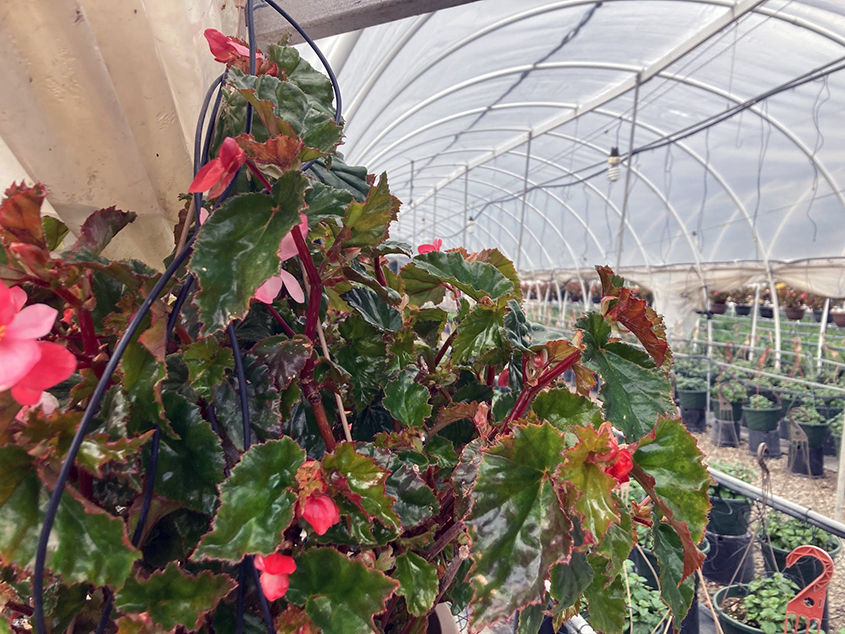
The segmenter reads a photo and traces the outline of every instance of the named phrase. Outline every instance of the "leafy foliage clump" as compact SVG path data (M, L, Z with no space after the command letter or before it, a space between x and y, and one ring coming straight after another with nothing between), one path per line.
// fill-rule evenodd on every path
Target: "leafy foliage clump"
M247 75L242 44L219 35L213 43L230 66L208 163L190 189L210 188L212 201L186 215L189 258L171 279L133 260L109 261L101 250L132 218L109 210L94 213L88 230L68 249L20 243L21 227L41 230L44 190L31 188L24 207L17 189L4 199L0 213L4 281L61 310L50 338L74 354L78 371L54 392L59 407L21 409L8 392L0 393L0 497L1 621L30 618L35 553L47 502L84 411L96 414L85 433L47 545L44 613L52 631L64 631L73 619L90 630L109 600L111 632L236 631L241 627L335 634L422 630L437 601L470 610L470 630L476 631L516 612L553 615L557 627L586 604L598 631L621 632L625 613L623 565L633 546L634 523L649 526L660 571L661 599L679 620L689 608L707 515L709 478L695 440L675 417L668 374L672 359L662 319L607 267L599 267L601 304L579 319L571 341L525 318L515 266L495 247L472 253L460 248L420 253L390 236L401 204L389 191L388 178L345 163L337 152L343 127L334 121L331 84L289 48L275 45L261 59L258 76ZM633 478L646 498L629 504L619 488ZM253 112L251 135L243 134L247 112ZM641 347L622 342L621 332L635 336ZM601 381L597 403L586 396ZM572 386L561 378L572 369Z
M760 577L749 583L745 588L745 597L729 598L723 602L721 608L734 619L749 626L762 630L766 634L776 634L783 631L784 623L788 602L798 593L798 587L793 581L779 573L775 573L769 577Z

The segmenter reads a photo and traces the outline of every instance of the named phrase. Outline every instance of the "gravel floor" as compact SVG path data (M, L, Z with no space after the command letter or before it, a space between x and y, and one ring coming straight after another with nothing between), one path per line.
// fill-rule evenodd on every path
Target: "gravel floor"
M770 471L772 493L807 507L824 515L832 518L834 514L836 479L836 460L826 459L825 477L820 479L808 479L791 474L787 469L786 451L779 459L766 460L766 465ZM762 471L755 457L750 454L745 441L740 448L718 447L711 443L708 433L695 434L700 447L707 457L708 461L736 461L753 470L757 477L755 485L762 486ZM836 567L833 579L828 588L830 626L828 634L836 634L845 627L845 560L841 553L834 561ZM758 575L763 573L762 557L758 545L755 545L755 565ZM720 586L709 582L707 586L711 597ZM752 517L759 518L763 510L762 505L757 504ZM782 450L785 450L786 441L782 441ZM702 594L699 598L704 603L704 598Z

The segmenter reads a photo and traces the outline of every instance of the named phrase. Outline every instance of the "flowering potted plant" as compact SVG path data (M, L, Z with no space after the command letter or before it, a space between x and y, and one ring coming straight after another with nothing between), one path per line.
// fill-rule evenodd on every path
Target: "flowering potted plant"
M778 301L784 308L786 316L789 320L799 321L803 318L805 310L803 304L807 297L806 293L798 291L792 288L782 284L777 284Z
M717 292L715 291L711 293L710 307L710 311L715 314L725 314L727 310L727 301L729 297L729 294L725 292Z
M746 286L729 293L729 300L734 302L735 304L734 310L738 316L746 316L750 314L755 293L753 288Z
M568 298L570 302L577 303L582 301L582 287L577 281L573 280L568 282L564 286L564 291L568 294Z
M653 534L663 598L677 620L689 609L707 514L709 477L694 439L674 417L668 371L672 359L661 319L607 268L599 268L601 305L578 321L572 341L525 319L515 267L497 250L443 250L440 241L413 250L388 234L401 204L389 191L387 178L345 164L335 150L343 135L332 104L332 84L285 45L254 54L239 40L208 32L212 53L228 66L219 118L212 117L210 157L188 189L195 194L184 220L185 241L161 273L133 260L110 261L103 249L135 216L112 208L95 212L72 239L63 225L40 214L46 188L14 185L0 205L0 377L0 564L0 629L21 631L234 632L249 624L270 631L324 632L421 631L437 604L448 602L456 612L468 607L472 632L519 611L525 628L548 613L558 625L585 600L595 629L619 633L624 626L625 598L622 567L632 547L634 523ZM648 500L629 506L619 492L630 477L643 486ZM385 266L386 258L402 253L411 260L397 273ZM623 343L614 333L622 329L636 336L643 348ZM599 376L603 385L597 403L586 397ZM566 370L574 371L575 392L560 381Z
M772 296L770 287L766 287L760 291L760 299L761 303L759 307L759 315L764 318L773 318L774 314L773 306L770 300Z

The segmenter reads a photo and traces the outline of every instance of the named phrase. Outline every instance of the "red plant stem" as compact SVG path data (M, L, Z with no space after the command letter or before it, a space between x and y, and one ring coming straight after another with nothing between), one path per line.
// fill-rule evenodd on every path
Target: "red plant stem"
M311 405L322 438L326 446L328 452L334 451L336 447L336 443L324 408L322 402L322 397L318 389L314 384L312 375L313 373L313 356L306 365L302 373L304 375L308 372L310 376L303 376L301 380L302 389L307 399Z
M313 341L316 334L317 322L319 318L319 312L322 295L322 282L304 238L299 230L293 230L291 233L297 248L300 259L311 287L309 292L308 305L306 316L305 335Z
M299 230L294 229L291 233L297 248L298 254L310 286L304 334L314 343L315 339L323 288L322 281L304 238ZM314 361L314 354L305 363L300 375L300 381L306 397L311 405L321 435L329 452L334 451L336 443L322 403L322 396L313 379Z
M572 352L566 359L561 361L541 375L535 385L524 385L516 403L498 433L504 433L508 431L511 424L524 415L534 398L537 394L559 376L563 374L566 370L571 369L580 359L580 352Z
M272 191L272 187L264 175L255 165L252 161L248 160L247 159L246 164L251 171L252 171L267 190L268 192Z
M376 279L383 287L387 287L387 284L382 267L381 257L377 255L373 259L373 263L375 274Z
M15 602L7 601L5 603L5 607L12 611L28 616L32 616L34 612L33 608L29 606Z
M84 309L77 310L77 316L83 341L85 352L89 357L93 357L97 355L99 350L99 342L96 335L92 318L90 312Z
M267 307L270 313L288 336L292 338L295 336L295 333L278 312L274 307L268 304Z
M494 383L496 375L495 372L495 366L491 364L487 367L486 378L486 385L492 387Z
M446 350L451 346L457 334L457 331L453 331L449 336L440 349L437 354L433 362L431 370L434 370L439 364L445 354Z

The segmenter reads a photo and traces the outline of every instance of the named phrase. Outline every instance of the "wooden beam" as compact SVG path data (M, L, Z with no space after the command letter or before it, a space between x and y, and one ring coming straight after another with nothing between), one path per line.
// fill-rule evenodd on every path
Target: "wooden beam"
M278 0L278 4L294 17L314 40L357 30L371 26L469 3L478 0L355 0L312 0L305 2L298 0ZM260 47L276 42L286 34L291 35L291 44L303 41L290 25L269 6L256 2L255 14L257 39Z

